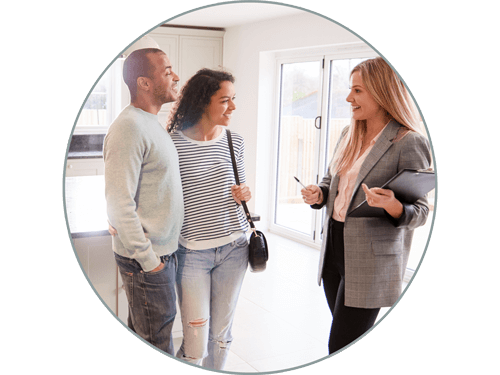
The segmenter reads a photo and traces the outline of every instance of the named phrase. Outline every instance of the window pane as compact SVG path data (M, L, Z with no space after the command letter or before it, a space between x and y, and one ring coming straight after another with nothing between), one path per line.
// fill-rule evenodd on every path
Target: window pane
M106 72L95 87L85 103L78 119L77 126L103 126L108 125L106 122L107 98L108 84L107 86L108 76L108 72Z
M296 231L310 235L312 235L314 212L309 206L303 203L300 192L302 188L295 180L294 175L305 185L316 183L314 163L315 159L314 150L315 146L316 132L314 121L319 112L321 73L321 65L319 61L310 62L282 64L279 142L278 176L275 223Z
M332 60L331 64L328 118L327 139L327 163L325 166L325 173L329 164L333 157L335 146L340 136L342 129L350 123L351 114L350 109L350 104L345 100L349 94L350 73L354 67L366 59L346 59L344 60Z
M119 87L113 87L117 84L117 80L113 78L117 73L119 65L120 66L118 59L103 75L96 85L86 101L78 119L76 126L95 127L107 127L116 115L113 110L114 104L119 102L120 98L120 91Z
M330 60L329 98L327 122L327 143L326 148L327 156L325 160L324 171L325 175L333 157L333 153L338 140L343 129L350 124L351 116L350 104L346 100L350 90L350 73L355 66L366 59L347 59L343 60ZM322 217L322 223L325 219L325 210L323 210ZM323 233L319 236L323 240Z

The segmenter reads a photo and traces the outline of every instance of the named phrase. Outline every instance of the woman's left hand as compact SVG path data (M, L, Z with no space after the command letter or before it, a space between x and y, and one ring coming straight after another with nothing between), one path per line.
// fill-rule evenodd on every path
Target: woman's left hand
M403 211L403 206L399 200L395 198L394 192L392 190L379 188L375 187L370 189L366 184L362 184L362 187L365 193L367 202L369 206L382 208L386 210L391 216L397 219L402 215Z
M243 183L239 184L241 185L232 185L231 188L231 192L234 200L239 204L241 204L241 200L242 201L248 202L251 198L251 193L248 187Z

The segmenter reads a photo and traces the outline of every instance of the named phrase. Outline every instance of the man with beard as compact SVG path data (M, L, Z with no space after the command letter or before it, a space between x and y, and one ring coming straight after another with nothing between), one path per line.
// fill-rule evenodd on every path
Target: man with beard
M119 115L111 125L104 141L105 191L109 223L118 231L113 237L112 245L116 261L122 277L129 305L128 325L137 335L158 348L173 355L172 328L176 312L175 275L177 266L176 251L184 214L182 189L176 149L168 133L158 121L158 112L163 104L177 100L179 78L173 71L167 55L159 49L150 48L133 51L124 62L123 77L130 91L131 102Z

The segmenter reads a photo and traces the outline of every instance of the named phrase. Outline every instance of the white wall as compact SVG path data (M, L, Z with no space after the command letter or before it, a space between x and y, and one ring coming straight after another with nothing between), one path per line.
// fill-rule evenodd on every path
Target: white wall
M236 76L236 101L237 109L234 113L231 125L232 130L243 135L245 139L247 183L252 191L253 198L249 205L251 211L261 215L262 222L258 224L259 229L267 229L270 220L271 206L271 190L273 175L272 168L273 156L272 152L274 129L275 124L273 120L275 79L275 59L273 52L317 46L329 46L341 43L359 42L361 40L342 27L320 16L305 12L299 15L228 28L224 37L224 50L223 54L224 66Z

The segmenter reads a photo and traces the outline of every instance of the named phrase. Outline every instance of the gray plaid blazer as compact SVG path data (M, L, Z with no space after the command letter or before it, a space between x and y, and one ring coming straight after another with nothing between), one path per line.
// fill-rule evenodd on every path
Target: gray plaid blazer
M396 302L402 292L402 282L408 260L414 229L425 224L429 210L426 196L413 204L407 204L403 202L404 210L402 217L396 220L387 214L386 217L360 218L346 216L344 227L345 265L345 305L360 308L375 308L391 306ZM398 140L398 133L406 128L393 120L386 127L361 166L347 213L363 201L366 197L360 185L364 183L369 187L379 187L401 170L405 168L420 169L427 169L431 162L430 144L425 137L415 132L410 132ZM326 205L326 219L323 226L324 238L321 249L318 280L320 286L322 277L328 233L328 221L332 216L339 180L339 175L332 176L329 171L319 185L323 192L324 198L322 204L310 206L318 210Z

